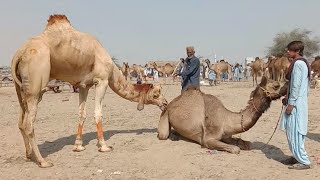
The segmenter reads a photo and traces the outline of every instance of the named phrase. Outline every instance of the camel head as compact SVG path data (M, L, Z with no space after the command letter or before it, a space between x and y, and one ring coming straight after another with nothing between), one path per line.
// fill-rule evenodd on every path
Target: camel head
M168 104L167 100L164 97L161 93L161 87L160 85L146 84L134 84L134 86L135 90L140 92L141 96L139 98L137 109L140 111L144 109L144 104L152 104L157 106L163 111L165 110Z
M262 100L264 99L271 102L272 100L276 100L280 98L286 94L288 86L288 83L284 84L281 88L280 85L281 84L277 81L272 80L267 78L264 76L263 76L259 85L257 86L255 90L251 92L250 98L259 98Z
M123 62L123 66L126 68L129 68L128 62Z

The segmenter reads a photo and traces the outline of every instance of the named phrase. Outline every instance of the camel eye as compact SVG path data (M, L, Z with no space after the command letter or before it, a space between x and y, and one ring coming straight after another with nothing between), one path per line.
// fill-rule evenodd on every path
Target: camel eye
M153 96L155 99L160 97L159 96L158 94L157 94L156 94Z

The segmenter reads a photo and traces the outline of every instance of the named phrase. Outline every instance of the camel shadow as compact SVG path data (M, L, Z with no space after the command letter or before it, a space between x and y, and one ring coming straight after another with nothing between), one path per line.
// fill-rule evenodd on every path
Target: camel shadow
M314 133L307 133L307 137L312 140L315 141L320 142L320 134Z
M252 142L251 147L252 150L261 150L261 152L263 152L268 159L271 159L279 162L283 164L284 163L280 161L282 161L291 157L292 156L285 155L281 149L275 146L263 143L264 142Z
M64 146L69 145L73 145L76 138L75 134L69 136L60 138L53 141L46 141L43 143L39 145L39 149L43 157L47 157L49 155L57 152L61 150ZM155 128L149 129L144 128L144 129L123 130L112 130L106 131L104 132L104 136L106 141L116 134L121 134L134 133L138 135L145 133L156 133L157 129ZM90 141L97 139L97 133L95 132L91 132L83 134L83 146L84 146L88 145Z

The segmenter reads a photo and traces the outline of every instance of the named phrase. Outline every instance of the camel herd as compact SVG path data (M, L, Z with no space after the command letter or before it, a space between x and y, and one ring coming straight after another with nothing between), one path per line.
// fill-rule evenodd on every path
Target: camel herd
M17 50L12 60L11 69L20 106L20 113L18 126L22 135L26 151L26 157L31 160L33 156L40 167L50 167L54 165L43 158L36 143L34 125L38 107L44 93L50 89L46 86L51 79L59 79L79 88L79 118L73 151L81 151L85 150L82 139L83 126L87 115L86 105L89 89L95 86L95 108L94 112L99 150L101 152L107 152L113 150L105 143L102 127L102 102L108 86L118 95L123 98L138 103L137 107L139 111L144 109L145 104L157 105L162 111L159 124L158 133L159 139L167 139L172 126L178 133L187 138L193 140L206 147L212 149L224 150L233 153L239 153L239 147L229 144L240 143L248 149L246 142L232 139L231 135L246 131L252 127L265 110L269 108L272 100L278 99L285 94L278 81L282 80L289 65L289 60L285 57L269 57L267 64L258 58L251 64L253 74L257 83L256 75L263 74L271 78L263 77L261 82L252 93L247 107L238 113L232 112L225 108L217 97L203 93L199 90L190 88L172 101L169 105L162 93L160 84L141 84L131 83L130 78L137 76L143 77L145 68L150 67L155 69L165 77L171 76L179 65L168 63L159 67L155 62L144 66L134 64L130 67L127 62L118 68L107 51L96 38L86 33L81 32L72 27L70 22L65 15L51 15L45 28L41 34L30 39ZM219 80L222 73L231 73L231 65L223 60L212 65L208 59L204 61L203 66L215 71ZM312 63L314 73L320 73L320 59ZM186 104L193 104L192 108Z
M289 61L288 57L284 56L277 57L273 56L269 56L271 57L268 57L268 61L266 63L261 59L258 57L256 57L255 61L250 64L251 70L252 68L251 74L253 78L253 85L255 81L256 83L257 85L257 76L259 76L263 75L267 77L276 81L285 81L285 75L290 65L290 61ZM316 80L315 78L319 77L320 73L320 56L317 56L310 66L313 73L312 76L313 79Z

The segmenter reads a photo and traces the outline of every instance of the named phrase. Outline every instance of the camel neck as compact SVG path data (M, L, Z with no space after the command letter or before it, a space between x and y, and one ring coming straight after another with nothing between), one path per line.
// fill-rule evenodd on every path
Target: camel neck
M131 101L138 102L141 94L141 90L140 92L136 87L135 89L135 85L126 80L124 76L122 75L120 71L115 64L113 67L113 71L112 78L110 78L109 83L110 88L117 94L123 98Z
M240 133L246 131L247 131L255 125L257 121L262 115L266 109L270 107L271 101L272 100L265 97L261 98L262 97L255 97L257 98L250 99L247 106L244 110L240 111L240 117L241 115L240 122L240 128L238 129L238 133Z

